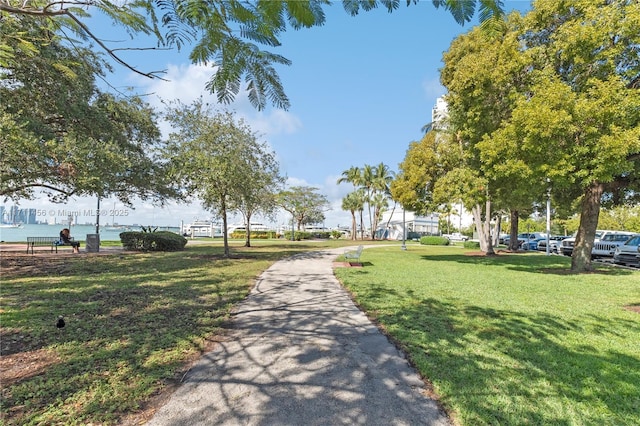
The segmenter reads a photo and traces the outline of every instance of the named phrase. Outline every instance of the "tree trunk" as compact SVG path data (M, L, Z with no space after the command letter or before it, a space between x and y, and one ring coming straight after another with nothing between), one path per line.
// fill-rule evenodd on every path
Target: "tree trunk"
M517 251L519 247L519 242L517 237L518 235L519 218L519 214L518 210L510 210L510 236L509 245L508 249L512 251Z
M389 230L389 225L395 211L395 207L396 209L397 202L394 201L394 205L391 213L388 220L386 225L386 229ZM388 239L389 237L389 232L387 232L387 235L385 239Z
M482 206L478 204L472 208L472 212L479 239L481 251L488 255L494 255L495 253L492 243L491 238L490 212L491 202L488 200L485 205L485 220L482 219Z
M251 233L250 226L250 216L248 215L245 226L246 232L245 245L243 246L247 247L250 247L250 231Z
M351 211L352 217L351 235L351 239L354 240L358 239L357 238L357 221L355 213L355 211Z
M603 191L603 185L600 183L594 183L585 190L581 204L581 211L580 222L572 255L571 271L579 273L592 270L591 257L599 216L601 199Z
M221 208L221 213L223 221L223 237L224 253L224 257L229 257L230 255L228 241L228 227L227 216L226 205L223 201Z
M498 214L495 223L492 239L492 243L495 248L499 243L499 239L501 227L501 214Z

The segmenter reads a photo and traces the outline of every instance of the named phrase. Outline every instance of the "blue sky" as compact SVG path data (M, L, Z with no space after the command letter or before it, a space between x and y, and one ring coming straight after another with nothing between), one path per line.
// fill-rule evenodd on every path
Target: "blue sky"
M278 157L282 173L291 185L315 186L329 198L333 209L327 212L325 226L349 225L351 214L340 209L341 198L352 189L351 185L336 183L342 172L353 166L376 165L383 162L396 172L410 142L420 139L422 126L431 121L431 111L438 97L446 92L439 82L442 55L456 36L469 30L475 22L460 26L444 9L436 9L429 0L407 7L403 1L399 9L390 14L384 8L350 17L339 2L326 9L327 17L325 26L299 30L288 30L281 38L282 46L272 50L292 60L292 65L277 68L292 107L287 112L270 107L260 112L252 108L245 97L241 96L228 108L235 111L269 144ZM158 52L142 51L128 56L126 60L144 71L166 69L168 82L143 78L117 65L108 82L121 89L131 85L140 93L146 93L147 102L160 107L160 100L180 99L185 104L202 95L213 103L215 99L205 92L204 85L213 71L210 67L190 65L186 48L182 52L172 51ZM137 204L123 223L174 225L211 217L195 200L189 205L171 205L164 209L143 203ZM127 38L101 20L97 33L110 40ZM96 199L73 199L66 205L70 209L96 208ZM528 8L529 1L505 1L506 10ZM22 207L49 208L49 204L43 201L24 201ZM126 40L126 44L144 46L145 39ZM275 223L282 223L287 219L282 214ZM104 205L113 206L114 201L103 201Z

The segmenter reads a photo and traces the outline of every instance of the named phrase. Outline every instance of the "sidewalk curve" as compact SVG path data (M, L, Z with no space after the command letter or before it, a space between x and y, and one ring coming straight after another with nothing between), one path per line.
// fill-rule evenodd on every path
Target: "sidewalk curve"
M261 275L249 296L235 308L231 335L199 360L185 377L184 382L147 424L152 426L213 425L450 425L449 420L433 400L427 397L424 384L403 356L355 305L333 275L332 262L345 249L333 249L296 255L276 263Z

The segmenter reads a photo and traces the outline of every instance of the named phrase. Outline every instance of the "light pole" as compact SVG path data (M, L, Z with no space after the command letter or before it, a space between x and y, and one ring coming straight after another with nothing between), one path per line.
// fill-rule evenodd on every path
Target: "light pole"
M547 178L547 192L546 215L546 255L549 256L550 254L550 236L551 228L550 224L551 212L550 213L551 205L551 199L550 201L551 193L551 189L550 180L551 179Z
M406 226L405 213L405 209L403 205L403 217L402 236L402 244L401 249L403 250L407 250L406 245Z

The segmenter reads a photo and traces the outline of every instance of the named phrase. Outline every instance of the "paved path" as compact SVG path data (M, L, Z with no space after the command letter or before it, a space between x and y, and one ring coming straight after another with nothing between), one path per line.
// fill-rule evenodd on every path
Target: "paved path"
M424 384L402 355L355 306L333 275L332 262L343 249L303 254L278 262L262 274L248 298L237 306L231 336L202 358L186 375L185 380L164 407L160 408L148 424L156 426L201 425L450 425L448 419L425 394Z

